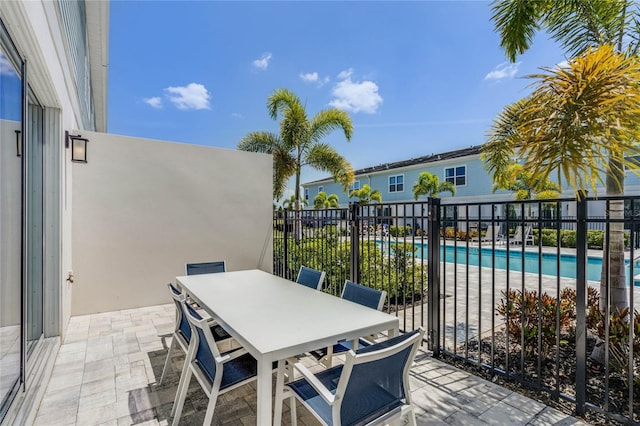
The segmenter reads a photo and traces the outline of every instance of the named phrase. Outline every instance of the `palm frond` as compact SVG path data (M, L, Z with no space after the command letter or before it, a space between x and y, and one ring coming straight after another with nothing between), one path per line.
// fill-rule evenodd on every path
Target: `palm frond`
M310 147L307 151L304 159L302 165L308 165L316 169L329 172L333 177L336 182L340 183L345 191L347 190L354 180L354 171L350 163L343 157L330 145L322 143L316 143Z
M507 57L511 62L515 62L517 55L522 54L531 46L535 33L539 28L538 22L548 6L549 1L535 0L501 0L492 2L492 20L495 26L495 31L500 35L501 41L501 46L505 51Z
M342 129L347 140L350 141L353 131L353 124L351 118L347 112L333 108L332 108L319 111L310 121L309 132L311 141L315 142L319 142L330 133L336 130Z
M238 144L237 149L245 151L263 153L271 154L273 150L281 147L281 140L278 135L268 132L251 132L243 137Z

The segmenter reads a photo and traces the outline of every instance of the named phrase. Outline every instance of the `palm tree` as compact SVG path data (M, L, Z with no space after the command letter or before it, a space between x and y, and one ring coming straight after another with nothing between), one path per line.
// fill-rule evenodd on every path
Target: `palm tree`
M324 209L335 208L339 207L338 196L335 194L331 194L327 195L323 190L316 195L314 199L314 209Z
M571 58L584 54L590 48L603 45L613 45L617 52L623 52L629 57L637 57L640 39L640 22L637 9L632 0L558 0L554 1L506 0L494 0L492 9L496 32L500 33L501 43L509 60L515 62L518 54L524 53L531 45L537 30L546 30L555 41L560 43ZM593 186L596 181L602 181L601 172L605 174L606 194L612 196L624 194L624 150L617 149L624 142L612 140L622 138L627 135L626 131L618 132L619 127L616 122L611 132L605 132L602 128L591 137L585 131L576 136L586 155L578 159L578 164L587 159L588 164L581 170ZM610 258L609 268L603 268L603 284L608 271L611 277L611 294L610 303L612 307L628 305L624 280L623 239L623 223L612 223L609 246L605 248L604 258ZM623 201L610 202L609 216L613 219L624 219ZM506 108L496 121L508 122L508 115L517 114L522 105L516 103ZM601 291L600 308L604 309L606 292ZM560 160L566 164L576 161L575 155ZM568 182L578 187L581 182L572 182L571 177L565 176ZM596 160L606 164L603 170L595 165ZM513 129L503 127L505 138ZM592 97L590 107L595 106L597 101ZM592 113L603 114L596 109L590 108ZM607 141L613 141L612 150L607 145ZM579 108L581 101L573 106ZM548 103L547 113L552 108ZM547 166L540 170L548 170ZM619 123L623 126L629 123ZM540 160L536 165L541 166Z
M528 97L509 106L495 120L489 134L489 140L483 151L483 157L497 187L507 187L512 176L509 172L513 156L526 162L526 171L537 178L537 189L553 173L557 173L558 182L564 178L579 195L587 189L594 189L603 171L607 176L607 194L613 188L616 195L621 192L624 167L638 168L624 156L639 153L636 141L640 139L640 73L640 62L637 57L626 57L615 52L612 46L604 45L569 62L566 68L543 68L543 73L529 77L536 79L533 92ZM620 308L627 305L624 263L623 223L610 223L609 270L611 281L611 308ZM618 186L609 186L613 178ZM623 215L623 203L620 208L619 217ZM601 308L605 307L601 298Z
M364 184L360 189L355 189L350 192L349 195L350 198L355 197L359 198L358 203L361 205L365 205L369 204L373 201L380 203L382 202L382 195L378 189L372 190L368 184Z
M522 164L513 163L508 166L505 171L506 181L493 184L493 192L500 190L508 190L514 192L516 201L523 201L535 199L541 200L559 198L561 189L558 184L526 170ZM531 217L531 204L528 204L528 216Z
M322 110L309 120L305 108L297 96L286 88L274 90L267 100L267 109L272 119L277 120L280 113L282 117L280 124L280 134L266 132L252 132L243 137L237 146L239 150L272 154L274 162L274 198L278 200L282 198L287 181L295 175L295 210L299 210L300 196L300 174L303 167L308 165L316 169L329 172L346 190L353 183L354 173L351 164L344 158L329 144L322 142L322 139L334 130L341 129L348 142L351 138L353 130L352 120L347 112L333 108Z
M416 201L421 195L425 195L429 197L438 198L438 194L444 192L449 192L453 196L455 196L456 188L454 184L448 181L440 182L437 176L428 172L421 172L416 182L413 187L413 193Z

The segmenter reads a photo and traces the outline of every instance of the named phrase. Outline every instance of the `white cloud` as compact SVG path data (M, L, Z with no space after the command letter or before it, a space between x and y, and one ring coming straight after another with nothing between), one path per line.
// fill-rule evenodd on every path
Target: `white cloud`
M501 80L507 78L514 78L518 70L521 62L515 63L509 63L505 62L496 66L496 67L485 76L484 80Z
M253 66L257 68L262 70L266 70L267 69L269 65L269 61L270 61L272 57L271 53L267 52L262 55L261 58L257 59L252 62Z
M187 110L192 109L197 110L210 108L209 103L211 96L204 85L196 83L191 83L187 86L169 87L164 90L168 93L169 100L179 109Z
M350 69L342 72L337 77L342 80L333 87L332 92L334 99L328 104L336 108L354 112L375 113L380 105L383 103L383 99L378 93L378 85L372 81L367 80L361 81L353 81L351 78L354 70Z
M330 80L328 76L323 77L325 78L320 78L319 74L317 72L314 72L310 73L300 73L299 75L300 79L307 83L316 83L317 87L321 87L328 83Z
M337 76L337 78L342 80L345 79L350 78L353 73L353 69L351 68L347 69L349 70L344 70L340 72Z
M157 109L161 109L163 105L162 104L162 99L159 97L153 97L149 98L144 98L143 101L152 107Z
M300 73L300 78L305 82L317 82L319 78L319 76L317 72L314 72L310 73Z
M0 53L0 75L16 76L14 69L6 56L1 52Z
M246 117L243 114L235 112L234 112L230 115L235 118L242 119Z
M561 62L557 64L556 63L556 68L559 69L568 69L570 68L568 60L565 60Z

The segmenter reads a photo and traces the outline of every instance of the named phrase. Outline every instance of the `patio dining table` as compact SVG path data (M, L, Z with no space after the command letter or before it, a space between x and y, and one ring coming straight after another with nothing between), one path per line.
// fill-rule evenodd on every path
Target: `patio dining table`
M268 425L272 424L272 363L317 349L330 346L342 341L354 340L360 337L386 331L392 336L398 333L399 322L398 318L296 283L260 270L246 270L230 272L176 277L178 284L257 360L257 425Z

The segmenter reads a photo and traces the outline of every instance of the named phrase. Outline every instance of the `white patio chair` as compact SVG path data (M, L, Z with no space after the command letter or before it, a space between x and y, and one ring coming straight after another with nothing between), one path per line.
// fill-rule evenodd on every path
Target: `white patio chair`
M274 425L281 425L283 400L290 397L291 425L297 425L296 398L323 424L335 426L361 424L369 425L389 423L407 414L410 425L417 425L410 394L409 371L425 331L421 328L412 332L355 351L348 351L344 364L313 374L302 363L295 363L294 368L301 373L303 377L290 383L284 384L285 368L283 360L278 364L275 401Z
M203 424L211 424L218 396L256 379L257 371L257 361L244 349L238 349L221 354L218 349L208 321L201 316L189 305L182 300L182 305L186 318L192 328L192 335L171 414L173 418L172 425L176 426L179 422L192 375L195 376L200 385L209 399Z
M185 275L194 275L212 273L218 273L226 271L226 261L215 261L211 262L189 263L185 264Z
M386 291L377 290L346 280L341 297L346 300L381 311L386 299ZM338 354L346 352L354 348L356 342L349 341L337 344L332 347L312 351L311 355L328 368L332 366L332 359L334 354ZM356 341L358 346L368 346L372 344L372 341L362 337Z
M192 335L191 329L184 314L182 307L182 302L185 301L185 295L178 289L169 282L168 286L171 296L176 306L176 316L174 332L171 335L172 339L170 344L160 380L157 385L161 385L165 378L174 348L179 346L186 355ZM232 337L219 325L209 318L209 323L210 331L216 342L221 342Z

